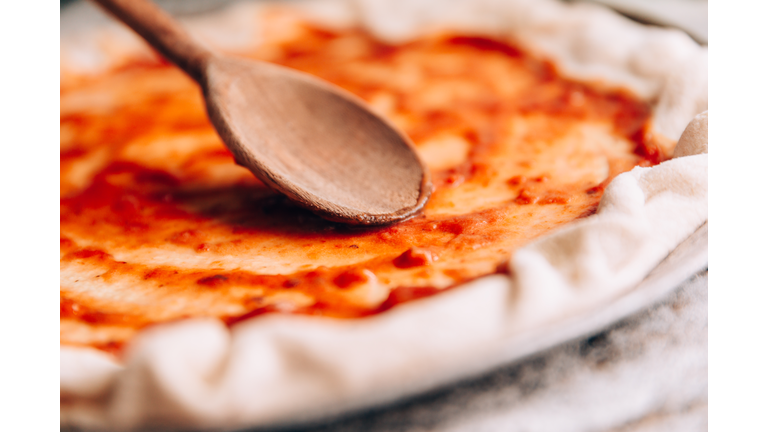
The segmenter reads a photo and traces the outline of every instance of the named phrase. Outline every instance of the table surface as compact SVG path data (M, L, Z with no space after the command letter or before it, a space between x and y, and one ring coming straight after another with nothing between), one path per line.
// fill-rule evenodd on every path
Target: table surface
M699 431L707 429L708 386L708 317L707 313L708 273L706 268L685 282L660 303L615 324L604 332L567 343L478 377L391 406L381 407L309 427L288 429L293 432L410 431L452 432L457 431L604 431L608 432L675 431Z

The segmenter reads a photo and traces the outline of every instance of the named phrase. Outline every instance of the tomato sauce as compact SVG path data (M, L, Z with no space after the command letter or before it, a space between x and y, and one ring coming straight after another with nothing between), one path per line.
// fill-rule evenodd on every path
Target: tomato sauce
M61 344L88 345L117 354L141 327L196 316L215 316L230 325L267 313L307 314L338 318L358 318L373 315L498 271L515 248L570 221L593 214L607 182L632 167L658 164L667 153L649 132L650 105L627 92L561 78L552 64L505 42L474 36L438 35L395 46L381 43L359 29L336 31L303 25L297 37L242 54L312 73L357 94L393 120L413 139L431 169L436 192L424 212L411 220L387 227L351 227L325 221L266 189L257 179L236 165L206 119L203 103L194 84L166 62L135 62L99 76L62 84L61 211ZM581 124L599 125L610 148L564 159L561 146ZM114 99L105 106L69 103L78 95L89 95L93 102L106 92ZM562 167L574 166L588 174L569 177ZM594 175L583 166L604 168L605 174Z

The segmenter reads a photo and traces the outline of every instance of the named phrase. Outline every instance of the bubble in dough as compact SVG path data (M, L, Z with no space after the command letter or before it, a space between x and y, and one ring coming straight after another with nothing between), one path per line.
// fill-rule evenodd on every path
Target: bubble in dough
M708 110L696 115L688 125L681 136L674 150L673 157L675 158L685 156L708 153Z

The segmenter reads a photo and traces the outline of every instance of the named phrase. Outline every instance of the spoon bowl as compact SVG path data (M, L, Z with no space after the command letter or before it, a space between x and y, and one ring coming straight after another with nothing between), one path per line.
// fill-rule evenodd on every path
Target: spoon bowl
M428 199L431 188L427 170L415 153L409 140L386 121L366 108L363 101L307 74L266 63L227 57L213 57L208 61L206 73L207 80L203 85L210 119L241 165L250 169L264 183L325 218L335 221L359 224L384 224L408 218L420 210Z

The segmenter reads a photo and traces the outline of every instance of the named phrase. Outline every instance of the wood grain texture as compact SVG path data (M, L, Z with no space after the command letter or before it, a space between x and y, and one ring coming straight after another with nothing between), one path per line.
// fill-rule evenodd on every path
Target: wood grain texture
M240 145L228 145L240 165L250 169L264 183L325 218L339 222L372 225L394 222L408 218L420 210L426 202L432 190L428 171L416 154L408 138L379 116L369 111L361 100L350 94L338 92L331 86L309 75L271 64L232 58L217 58L207 69L206 103L210 119L226 143L235 142Z
M265 184L326 219L338 222L361 225L382 225L410 218L424 207L432 191L429 171L417 155L411 141L384 118L370 111L362 100L339 88L306 74L263 62L226 57L214 54L196 44L172 18L148 0L94 0L140 35L170 61L176 64L200 84L205 97L209 118L238 163L247 168Z

